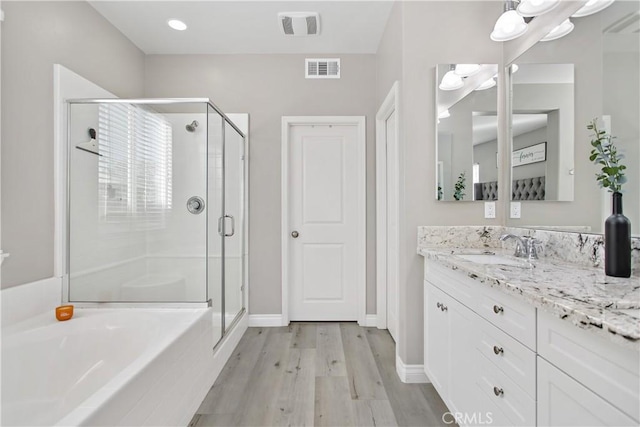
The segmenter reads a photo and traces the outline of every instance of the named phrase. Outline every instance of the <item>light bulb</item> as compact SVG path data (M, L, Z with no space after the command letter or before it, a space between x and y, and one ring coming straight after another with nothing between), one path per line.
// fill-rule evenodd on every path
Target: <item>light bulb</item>
M565 36L571 32L574 28L574 24L568 19L567 19L557 26L551 31L543 38L540 40L544 42L555 40Z
M527 31L528 27L523 18L514 10L508 10L501 15L496 22L494 29L490 36L493 41L506 41L514 39L521 36Z
M465 85L461 77L457 75L454 71L448 71L443 77L441 82L438 88L445 91L452 90L456 90L461 88Z
M611 5L615 0L589 0L584 6L571 16L571 17L575 18L588 16L596 13L601 11Z
M449 118L450 116L449 110L447 109L438 114L438 119L442 119Z
M524 17L532 17L541 15L546 13L552 10L559 4L560 0L522 0L518 6L517 9L518 14Z
M183 31L187 29L187 25L183 22L179 20L175 19L171 19L167 21L167 24L173 29L179 31Z

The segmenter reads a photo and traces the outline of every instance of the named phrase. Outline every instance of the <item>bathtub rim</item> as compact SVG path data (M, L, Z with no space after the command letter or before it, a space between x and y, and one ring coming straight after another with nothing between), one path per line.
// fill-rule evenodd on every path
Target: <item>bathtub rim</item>
M151 345L138 354L125 365L114 375L108 378L104 384L89 394L76 406L60 418L52 421L50 425L57 426L63 426L80 425L130 384L135 381L145 368L157 361L169 348L187 334L209 322L209 317L214 314L212 308L201 309L192 307L188 309L177 309L165 307L154 307L149 309L102 309L87 308L82 310L88 312L91 316L107 314L116 315L123 312L128 313L145 313L162 316L163 313L182 314L186 316L175 321L176 327L171 335ZM33 323L29 320L15 324L3 331L10 336L31 330L38 323ZM43 313L36 318L43 318L49 314Z

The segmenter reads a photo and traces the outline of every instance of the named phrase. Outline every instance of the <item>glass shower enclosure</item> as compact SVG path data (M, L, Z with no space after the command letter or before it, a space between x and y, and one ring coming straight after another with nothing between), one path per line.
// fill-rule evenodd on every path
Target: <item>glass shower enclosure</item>
M246 138L242 131L208 99L82 99L68 101L67 146L68 181L67 196L67 280L64 298L71 303L131 305L161 304L174 306L210 305L219 324L217 340L244 311L245 271L244 243L245 157Z

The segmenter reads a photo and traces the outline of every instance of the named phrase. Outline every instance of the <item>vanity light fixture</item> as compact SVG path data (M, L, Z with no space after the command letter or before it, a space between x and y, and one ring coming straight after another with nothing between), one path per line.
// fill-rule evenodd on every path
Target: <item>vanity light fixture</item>
M467 77L475 74L481 69L480 64L456 64L455 67L455 74L456 74L463 77Z
M496 81L493 77L483 83L475 89L476 91L485 90L489 89L496 86Z
M615 0L589 0L584 6L571 16L571 17L575 18L588 16L594 14L603 10L612 4Z
M540 41L547 42L545 41L550 41L558 39L570 33L574 28L574 24L569 20L571 19L567 19L557 26L544 37Z
M455 64L452 64L449 71L444 75L440 84L439 89L446 91L456 90L462 88L464 85L464 83L461 76L457 75L455 72Z
M187 29L187 25L184 22L177 19L171 19L167 21L167 25L173 29L179 31L183 31Z
M519 6L518 4L517 9L518 14L524 17L532 17L541 15L546 13L550 11L556 7L560 2L560 0L521 0Z
M524 18L517 13L515 9L515 2L511 0L506 0L504 6L504 12L498 19L490 36L491 40L501 42L511 40L519 37L527 31L528 27L524 20Z

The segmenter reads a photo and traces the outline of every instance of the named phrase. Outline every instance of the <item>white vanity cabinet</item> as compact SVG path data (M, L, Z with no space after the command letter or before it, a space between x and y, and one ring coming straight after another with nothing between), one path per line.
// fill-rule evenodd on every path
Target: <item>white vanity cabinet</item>
M522 342L535 346L535 337L529 330L535 331L535 309L522 304L514 298L495 290L480 288L475 280L453 270L444 268L433 262L425 262L425 373L452 412L462 417L462 424L476 425L489 423L495 426L526 426L535 425L535 353ZM503 331L496 324L514 333L517 339Z
M640 353L635 349L618 345L592 332L583 330L556 316L537 309L525 300L481 283L460 270L455 270L425 258L424 320L425 324L424 357L425 373L451 411L461 417L461 426L486 424L489 417L493 426L561 426L640 425Z

